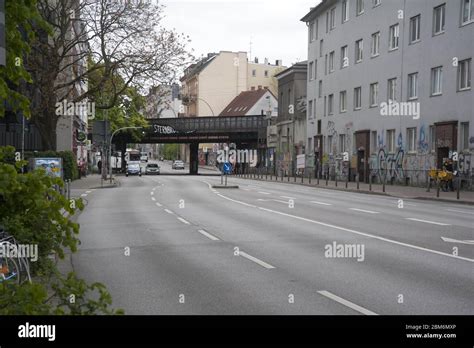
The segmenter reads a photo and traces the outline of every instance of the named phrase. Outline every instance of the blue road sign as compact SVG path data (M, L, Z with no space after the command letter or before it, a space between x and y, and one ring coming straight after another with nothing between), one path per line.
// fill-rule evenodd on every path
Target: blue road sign
M232 172L232 164L227 162L223 164L223 173L226 174L231 174Z

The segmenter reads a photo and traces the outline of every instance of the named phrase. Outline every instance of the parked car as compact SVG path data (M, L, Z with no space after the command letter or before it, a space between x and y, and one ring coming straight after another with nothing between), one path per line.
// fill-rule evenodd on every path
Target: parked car
M148 163L146 166L145 171L145 175L151 175L156 174L156 175L160 174L160 168L158 164L152 163Z
M126 175L127 177L130 175L136 175L141 176L141 169L139 164L133 163L128 165L126 171Z
M183 169L184 171L185 167L184 162L180 160L175 160L172 164L172 169Z

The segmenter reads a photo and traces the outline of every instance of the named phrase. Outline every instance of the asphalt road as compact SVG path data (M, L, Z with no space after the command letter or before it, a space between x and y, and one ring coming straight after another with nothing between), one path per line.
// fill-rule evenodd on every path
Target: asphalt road
M474 314L474 232L474 210L470 207L444 203L406 200L401 202L393 198L311 188L282 183L269 183L240 179L230 179L228 183L240 185L240 189L213 189L212 185L220 183L220 177L160 175L122 178L120 188L96 190L88 194L88 206L79 217L82 245L73 258L73 267L81 278L104 283L112 294L114 307L123 308L127 314L286 314L359 315ZM355 246L344 254L327 254L335 243L340 248ZM168 163L163 163L162 174L173 173Z

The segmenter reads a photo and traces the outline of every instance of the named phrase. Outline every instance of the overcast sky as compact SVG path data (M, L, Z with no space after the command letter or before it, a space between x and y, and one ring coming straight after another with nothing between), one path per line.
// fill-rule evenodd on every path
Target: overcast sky
M218 52L222 50L233 51L250 51L250 41L252 41L252 59L257 56L262 63L266 56L273 65L276 59L282 59L285 66L289 66L295 62L307 59L307 26L299 20L309 12L310 7L316 6L321 0L163 0L160 2L166 6L164 13L166 17L164 21L165 26L169 28L175 28L177 32L189 35L192 41L190 45L196 57L212 52Z

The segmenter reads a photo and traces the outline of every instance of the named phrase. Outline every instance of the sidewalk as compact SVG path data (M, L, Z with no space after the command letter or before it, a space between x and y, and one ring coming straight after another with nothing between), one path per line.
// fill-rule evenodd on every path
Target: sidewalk
M359 193L392 196L398 198L427 200L474 205L474 191L460 191L460 200L457 199L457 192L443 192L441 189L437 198L437 188L432 186L429 193L426 188L409 186L393 185L386 185L383 193L383 185L379 184L372 184L371 191L368 183L359 183L359 190L356 182L348 182L346 187L346 182L337 181L337 188L335 181L328 181L326 186L326 179L319 179L319 186L316 179L312 178L310 183L308 178L304 178L302 182L302 177L296 177L296 182L294 177L284 177L283 182L281 177L276 178L274 175L272 177L263 175L259 177L252 174L250 179L263 181L296 184L306 186L317 187L327 189ZM243 177L238 175L237 178L247 178L247 176Z
M120 184L116 177L117 176L113 176L112 183L110 183L110 179L105 180L101 181L101 176L98 174L91 174L86 177L81 177L83 178L71 182L71 189L92 189L107 188L111 188L119 186Z

